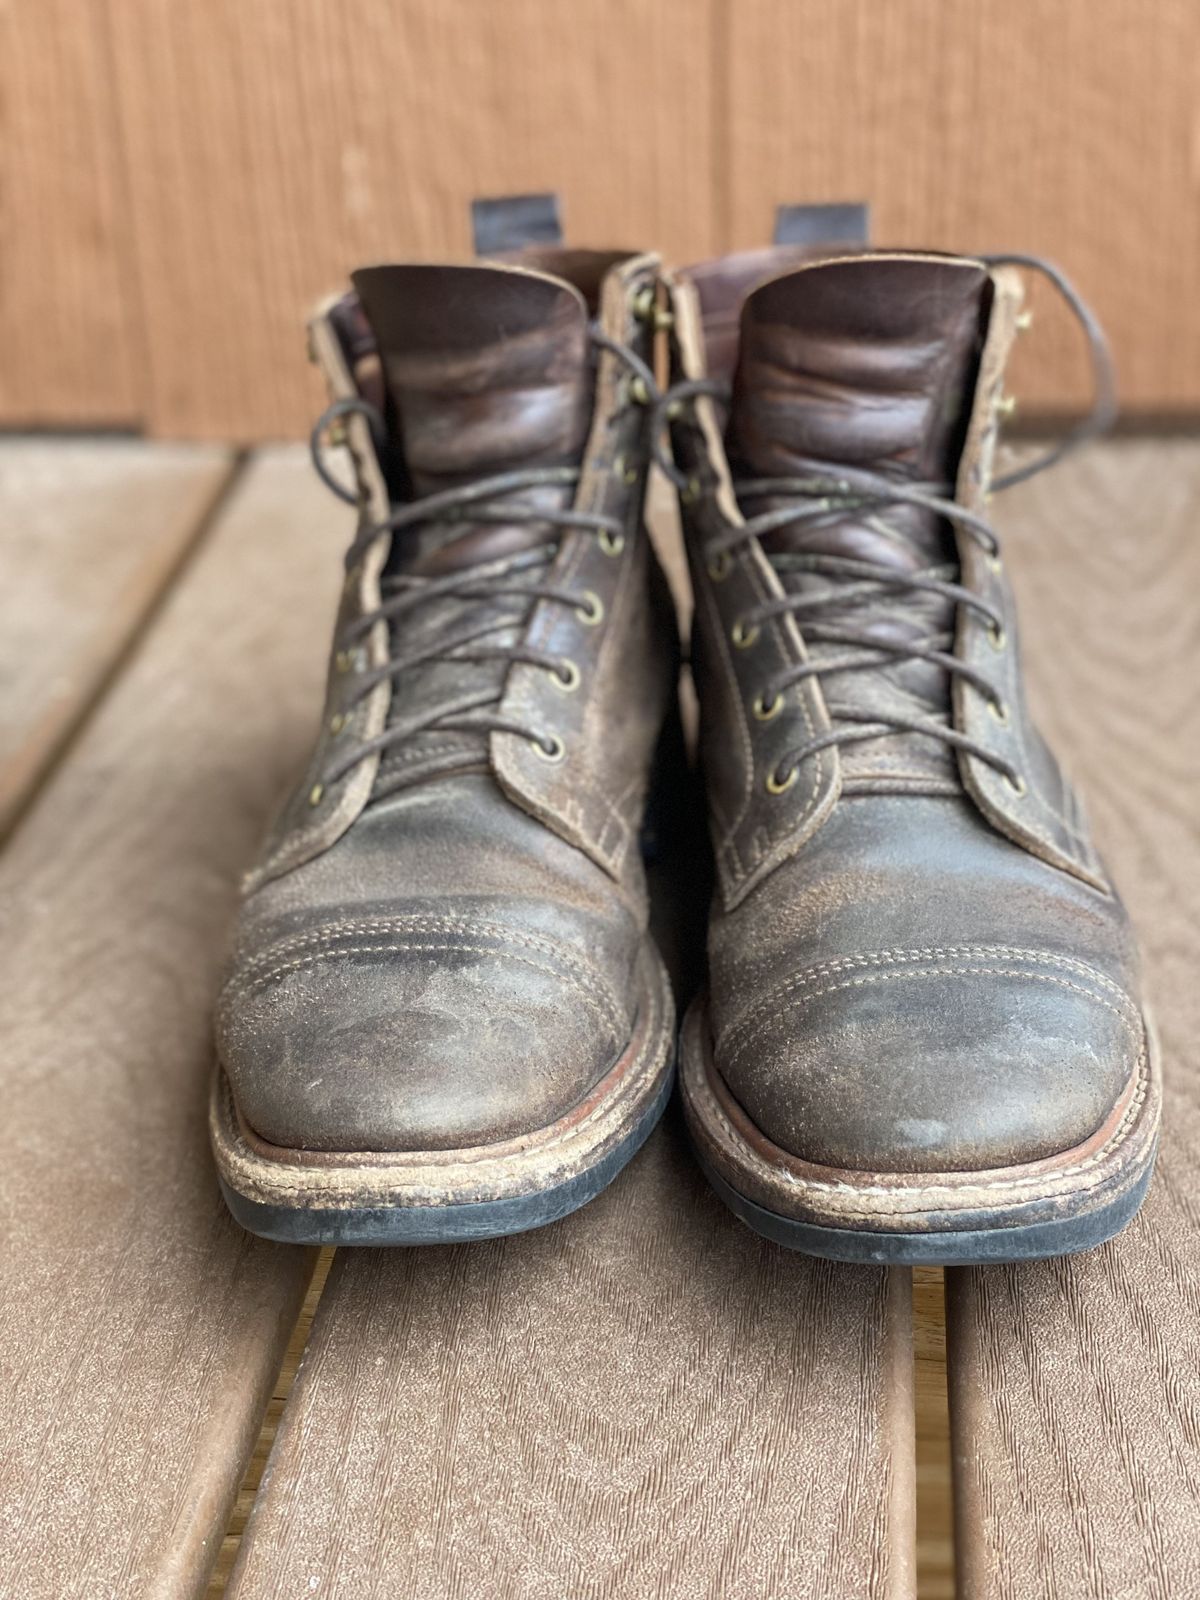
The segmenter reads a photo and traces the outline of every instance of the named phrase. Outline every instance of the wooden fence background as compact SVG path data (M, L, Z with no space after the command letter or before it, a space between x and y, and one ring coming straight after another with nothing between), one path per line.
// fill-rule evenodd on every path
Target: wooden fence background
M298 325L310 303L363 259L463 254L472 195L557 187L577 242L653 243L677 260L762 241L778 200L869 198L878 241L970 250L1006 248L1048 253L1066 267L1103 316L1116 347L1127 411L1180 414L1200 408L1200 10L1192 0L573 0L0 0L0 425L139 427L152 435L249 440L300 433L320 400ZM1067 321L1046 303L1016 379L1028 412L1078 403L1083 362Z

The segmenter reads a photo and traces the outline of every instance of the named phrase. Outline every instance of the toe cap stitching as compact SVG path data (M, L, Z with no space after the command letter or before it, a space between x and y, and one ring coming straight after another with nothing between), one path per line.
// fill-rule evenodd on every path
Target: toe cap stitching
M496 956L521 964L552 978L563 979L564 972L515 952L482 945L395 942L388 944L355 945L315 951L282 964L264 974L234 982L225 991L219 1004L222 1020L227 1018L236 1000L253 996L289 973L327 961L342 959L358 955L420 953L454 953ZM578 970L565 975L596 1014L611 1025L619 1037L626 1024L606 996Z
M765 1016L751 1019L758 1026L750 1030L725 1061L725 1069L732 1069L755 1041L756 1035L793 1011L838 991L896 981L916 981L928 978L963 976L988 976L1020 978L1054 985L1078 993L1109 1012L1133 1033L1135 1021L1140 1034L1141 1015L1126 997L1121 1009L1101 996L1067 979L1014 967L990 967L972 964L968 965L869 974L823 987L798 997ZM721 1043L728 1043L728 1032Z
M761 1007L775 1003L788 993L840 972L871 966L885 967L904 962L950 959L996 958L1037 962L1056 967L1083 978L1112 995L1135 1015L1139 1014L1135 1005L1122 987L1090 964L1049 951L995 944L977 944L887 949L839 958L810 966L773 987L752 1009L748 1008L726 1026L721 1035L721 1045L727 1045L746 1029L753 1030L761 1021Z

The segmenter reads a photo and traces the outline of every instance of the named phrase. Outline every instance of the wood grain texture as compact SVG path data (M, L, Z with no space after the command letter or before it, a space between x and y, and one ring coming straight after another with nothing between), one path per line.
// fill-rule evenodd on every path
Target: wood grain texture
M0 837L4 833L98 692L186 552L230 469L229 452L203 447L158 448L131 442L71 442L14 438L0 441L0 569L11 575L20 592L9 595L0 636Z
M364 0L349 13L316 0L210 0L202 6L163 5L157 0L125 0L109 10L149 356L150 418L155 433L249 438L305 432L320 402L319 386L305 365L301 320L315 299L340 285L351 267L379 258L469 254L469 201L479 194L560 188L571 238L576 242L692 250L714 245L711 110L714 0L575 0L569 7L538 0Z
M142 346L137 325L137 287L127 249L128 228L104 8L70 0L9 0L0 7L0 351L0 424L128 425L139 419Z
M771 1247L734 1223L700 1179L673 1113L624 1175L596 1201L559 1225L504 1241L450 1249L338 1253L228 1592L232 1600L319 1594L326 1600L478 1600L561 1600L561 1596L670 1600L859 1600L912 1595L911 1364L907 1275L822 1265Z
M1195 688L1200 666L1200 441L1123 441L1093 450L997 502L1022 606L1026 655L1044 726L1073 768L1092 810L1097 835L1138 928L1163 1048L1166 1083L1163 1148L1147 1205L1127 1233L1098 1251L1058 1262L950 1274L950 1349L958 1499L960 1594L966 1600L1178 1600L1200 1593L1200 984L1200 707Z
M1192 288L1200 271L1200 134L1196 111L1200 77L1200 8L1189 0L1057 0L989 0L949 7L940 0L838 0L738 0L727 5L729 214L732 243L740 248L761 242L779 200L869 198L878 242L962 251L1014 250L1047 254L1064 265L1099 312L1115 345L1125 405L1152 409L1195 408L1200 398L1200 314ZM1014 369L1015 391L1033 407L1060 407L1085 393L1083 349L1073 326L1049 298L1038 295L1038 331Z
M225 1214L209 1155L205 1112L211 1060L210 1007L237 880L310 737L339 572L337 547L350 533L290 452L255 463L233 504L0 858L0 933L3 943L0 1031L5 1041L4 1153L0 1173L0 1588L28 1600L140 1600L202 1593L310 1272L311 1254L252 1240Z

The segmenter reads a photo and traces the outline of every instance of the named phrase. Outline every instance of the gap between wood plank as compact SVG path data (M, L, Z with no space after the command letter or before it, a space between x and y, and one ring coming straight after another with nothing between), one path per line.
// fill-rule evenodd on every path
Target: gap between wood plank
M919 1267L913 1270L913 1330L916 1480L916 1560L918 1600L954 1600L955 1582L952 1494L952 1461L948 1399L944 1275L941 1268Z
M270 1401L263 1415L261 1428L228 1520L216 1565L210 1579L204 1600L222 1600L268 1460L280 1420L286 1407L299 1366L303 1358L314 1316L322 1295L335 1252L332 1247L323 1247L317 1256L306 1294L273 1385Z

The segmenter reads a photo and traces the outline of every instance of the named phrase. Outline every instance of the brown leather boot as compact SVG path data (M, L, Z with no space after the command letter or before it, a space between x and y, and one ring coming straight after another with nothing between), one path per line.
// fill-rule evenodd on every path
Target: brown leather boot
M709 989L685 1020L680 1066L686 1114L703 1163L725 1201L756 1230L793 1247L842 1260L965 1263L1059 1254L1094 1245L1126 1225L1142 1200L1154 1158L1161 1092L1127 917L1092 846L1079 804L1025 711L1011 594L985 513L1004 369L1022 294L1014 266L924 254L868 254L808 264L771 278L753 257L682 277L673 290L675 377L694 401L673 428L696 601L693 649L717 886L709 937ZM1082 317L1074 292L1047 268Z
M228 1204L245 1227L271 1237L306 1242L408 1243L500 1235L551 1221L594 1196L633 1154L661 1113L672 1079L673 1011L663 967L649 938L639 834L659 738L675 702L677 654L673 611L641 523L649 428L645 364L653 341L653 258L548 251L539 271L512 265L373 266L315 317L311 337L336 399L316 431L344 430L356 471L360 527L348 554L317 750L250 876L217 1019L220 1064L212 1102L211 1133Z

